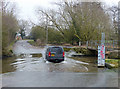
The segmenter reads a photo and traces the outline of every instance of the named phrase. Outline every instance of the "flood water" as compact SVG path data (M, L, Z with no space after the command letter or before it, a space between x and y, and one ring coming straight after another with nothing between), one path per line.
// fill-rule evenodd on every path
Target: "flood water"
M96 59L95 57L89 58L76 58L74 57L70 58L66 57L65 59L66 60L60 63L54 63L46 61L45 61L43 57L32 57L32 55L28 55L23 58L19 57L20 58L8 58L3 60L2 63L3 64L2 67L2 72L5 73L9 72L22 71L33 71L48 72L97 72L97 65L95 63Z
M14 48L14 50L13 50L16 56L17 57L5 58L7 59L0 60L0 62L2 61L2 74L1 73L0 75L2 75L2 85L4 87L102 87L117 87L118 85L118 74L112 71L113 72L106 72L106 69L99 69L97 67L97 58L95 57L72 57L71 55L75 53L73 52L65 52L65 61L64 61L60 63L54 63L46 61L44 57L45 52L45 48L35 47L30 45L27 41L22 41L22 40L15 43ZM40 57L33 57L32 54L37 54L40 53L43 55ZM0 85L1 87L1 82ZM1 81L1 77L0 79Z
M54 63L46 61L45 57L44 59L45 53L45 48L37 48L33 46L32 46L28 43L26 42L28 41L18 41L14 46L14 50L13 50L16 55L17 55L17 57L7 58L2 61L2 72L5 73L9 72L24 71L32 71L49 72L97 72L97 67L96 63L97 59L96 57L85 57L79 58L75 57L71 57L72 53L75 53L73 52L66 52L65 55L65 61L64 61L60 63ZM30 54L38 54L36 53L41 53L42 55L42 57L34 57ZM20 55L22 54L22 56L18 56Z

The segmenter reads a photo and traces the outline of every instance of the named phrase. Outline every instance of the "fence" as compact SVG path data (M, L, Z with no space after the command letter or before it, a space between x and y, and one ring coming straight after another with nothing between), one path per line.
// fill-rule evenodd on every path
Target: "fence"
M101 44L101 40L96 40L94 41L87 41L79 42L79 46L85 47L85 48L98 49L98 46L102 45ZM105 45L107 52L108 50L112 50L119 49L120 48L118 44L120 43L120 39L119 41L117 40L105 40Z

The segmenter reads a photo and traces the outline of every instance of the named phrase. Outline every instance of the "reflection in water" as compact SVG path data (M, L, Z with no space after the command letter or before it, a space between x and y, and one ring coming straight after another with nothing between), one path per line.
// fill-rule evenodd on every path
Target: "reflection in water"
M87 71L84 66L70 63L62 63L56 64L54 63L50 63L46 65L48 66L50 72L87 72Z
M74 57L70 58L66 57L65 61L64 61L60 63L52 63L44 60L44 58L40 57L41 58L37 57L34 57L34 58L30 56L26 56L28 57L16 58L10 58L4 59L2 63L3 63L3 68L2 66L3 72L4 73L8 72L21 71L34 71L49 72L97 72L97 67L95 63L96 59L97 58L92 57L94 58L78 58Z
M16 62L16 58L12 57L4 59L2 61L2 73L13 72L16 70L16 66L15 68L14 65L10 65L15 62Z
M82 58L79 58L79 57L72 57L75 60L84 62L89 63L89 65L85 65L88 68L88 72L97 72L98 71L98 68L97 68L97 57L82 57ZM84 65L84 64L83 65Z

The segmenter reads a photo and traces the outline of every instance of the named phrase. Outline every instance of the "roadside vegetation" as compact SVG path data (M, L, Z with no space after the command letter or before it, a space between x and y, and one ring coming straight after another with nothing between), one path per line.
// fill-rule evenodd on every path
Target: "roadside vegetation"
M119 66L119 60L117 59L105 59L105 62L109 64L109 68L118 68Z
M34 40L28 40L27 42L34 46L36 46Z
M29 29L28 25L29 26L27 21L23 20L18 20L17 15L18 15L17 12L18 9L15 2L11 2L5 1L4 2L0 2L1 6L0 7L0 15L2 12L2 16L0 16L0 20L3 22L0 23L1 25L1 34L3 35L0 35L1 37L0 36L1 45L0 45L2 52L0 55L0 56L5 57L9 57L13 56L13 52L12 49L13 51L13 46L16 40L16 38L15 38L17 33L20 33L21 34L21 38L24 39L26 29Z
M16 16L14 12L15 12L15 5L13 4L8 3L10 2L1 2L2 4L2 11L1 9L2 13L2 55L5 56L12 56L12 49L11 45L15 44L13 43L15 39L15 34L19 27L18 26L18 22L16 18ZM8 9L9 7L9 11Z
M2 32L2 12L0 8L0 59L2 59L2 34L1 36Z
M108 56L109 59L120 59L120 57L119 53L120 51L114 51L113 51L109 53Z

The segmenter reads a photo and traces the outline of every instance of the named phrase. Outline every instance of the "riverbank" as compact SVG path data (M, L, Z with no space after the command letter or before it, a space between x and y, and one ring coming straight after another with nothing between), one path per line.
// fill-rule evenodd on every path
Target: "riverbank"
M35 44L34 40L28 40L27 42L32 45L35 46L36 46L36 42Z
M120 60L118 59L105 59L106 67L110 68L108 69L114 68L118 68L119 66L119 62Z
M13 41L9 46L3 49L2 50L2 59L4 59L8 57L14 57L15 56L13 52L13 48L16 41Z
M91 50L87 48L77 47L71 46L70 48L68 45L68 47L64 45L60 45L63 46L64 51L67 52L71 50L75 51L76 53L80 53L85 54L81 56L89 56L89 57L93 56L97 56L97 51L95 50ZM38 46L36 42L34 40L31 40L27 41L27 42L34 46Z
M120 59L120 54L119 56L120 50L112 50L114 51L110 51L108 54L108 58L111 59Z
M34 40L28 40L27 42L33 46L45 46L45 44L43 43L40 44L39 42L35 42Z

